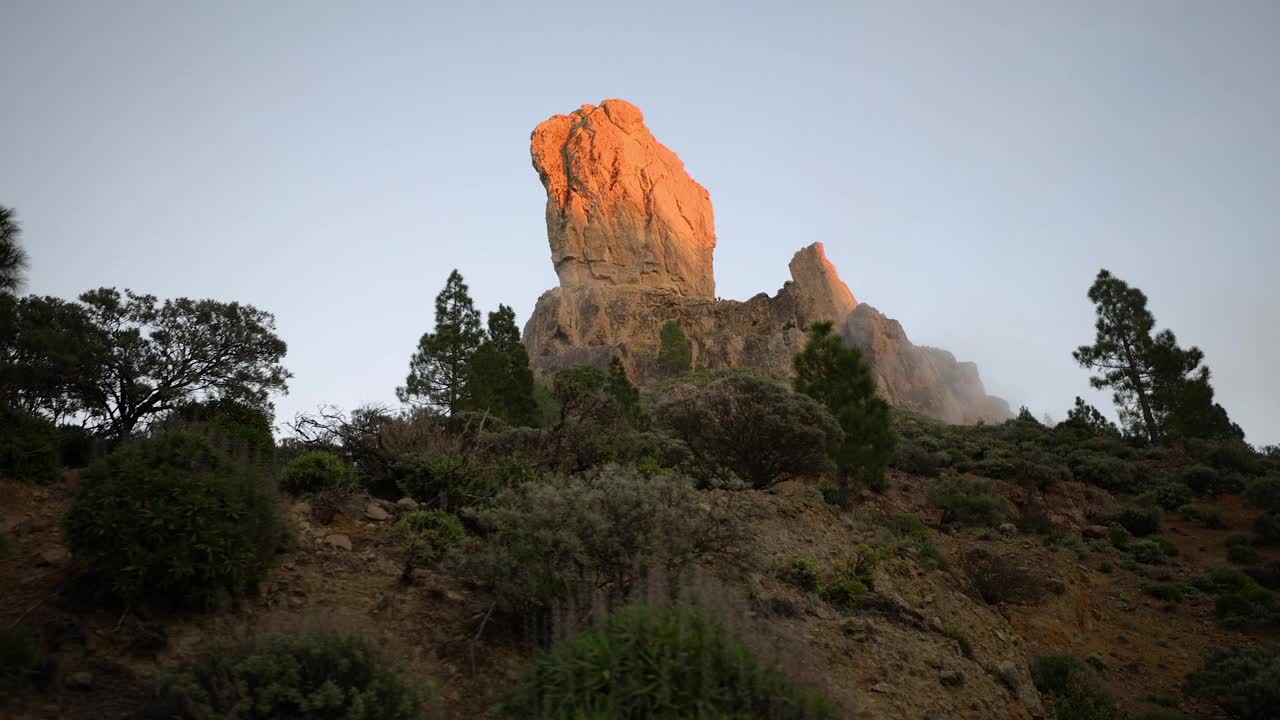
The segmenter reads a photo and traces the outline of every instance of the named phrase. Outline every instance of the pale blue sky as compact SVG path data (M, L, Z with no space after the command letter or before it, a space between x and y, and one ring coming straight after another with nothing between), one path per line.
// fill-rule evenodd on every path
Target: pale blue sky
M461 270L481 308L510 303L524 322L540 292L555 285L543 223L544 194L528 159L528 134L541 119L610 97L624 97L644 110L651 128L712 194L717 221L716 277L720 296L741 299L780 287L795 249L820 240L856 296L902 321L912 339L978 362L990 390L1060 419L1077 393L1111 409L1069 357L1074 346L1092 339L1092 309L1084 293L1103 265L1147 292L1158 321L1205 350L1221 400L1254 442L1280 442L1280 285L1280 3L1274 2L638 2L247 2L7 0L0 25L0 203L19 209L33 261L30 291L67 296L106 284L154 293L242 300L276 313L294 378L291 395L276 402L282 419L321 403L392 402L418 335L432 324L432 300L452 267Z

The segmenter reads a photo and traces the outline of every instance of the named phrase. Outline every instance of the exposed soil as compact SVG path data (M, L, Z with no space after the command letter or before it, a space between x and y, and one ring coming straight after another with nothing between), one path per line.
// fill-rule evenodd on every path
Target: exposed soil
M839 514L807 483L785 483L771 491L743 495L751 526L748 567L705 567L708 584L751 644L781 660L790 672L823 686L853 718L1029 718L1042 714L1041 700L1029 681L1028 662L1038 653L1068 653L1094 660L1122 704L1136 710L1150 707L1142 698L1154 693L1176 696L1184 675L1197 667L1204 648L1245 639L1215 623L1211 597L1193 597L1172 608L1140 591L1141 584L1161 575L1184 581L1226 561L1225 538L1246 531L1253 514L1234 497L1213 501L1227 516L1228 529L1208 530L1169 514L1166 533L1181 551L1168 565L1122 570L1116 550L1091 550L1081 559L1068 547L1050 547L1042 535L970 529L930 534L946 561L941 567L891 543L878 523L883 514L911 510L931 524L937 519L926 505L922 480L895 473L892 491L867 498L853 513ZM130 718L144 706L156 677L221 643L307 624L356 628L372 634L408 662L412 674L433 679L445 718L479 717L525 668L535 649L489 613L489 599L437 568L419 569L412 584L401 583L402 559L387 522L367 521L356 506L327 526L313 525L297 505L288 510L299 526L297 546L281 556L257 595L223 611L149 613L90 607L76 600L74 561L65 555L59 523L77 480L72 473L62 484L44 488L0 480L0 522L9 541L9 555L0 562L0 626L21 622L41 633L54 662L35 688L0 696L0 716L7 718ZM846 558L860 546L878 548L883 555L871 597L855 611L844 611L789 582L779 568L795 556L812 556L823 568ZM962 569L964 556L979 547L1034 569L1046 591L1027 603L990 606L976 596ZM1107 496L1064 482L1043 503L1052 518L1079 531L1111 503ZM332 547L325 539L332 534L346 535L352 548ZM1015 503L1028 503L1025 491L1006 486ZM1266 559L1280 559L1273 547Z

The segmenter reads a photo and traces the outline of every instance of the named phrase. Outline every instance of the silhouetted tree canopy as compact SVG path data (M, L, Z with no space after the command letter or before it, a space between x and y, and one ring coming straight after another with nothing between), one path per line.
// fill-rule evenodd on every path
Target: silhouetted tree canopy
M475 307L460 273L455 269L450 273L445 286L435 299L435 330L422 335L410 362L410 370L404 386L397 388L397 395L402 402L451 416L467 407L470 396L468 380L472 358L484 339L479 313Z

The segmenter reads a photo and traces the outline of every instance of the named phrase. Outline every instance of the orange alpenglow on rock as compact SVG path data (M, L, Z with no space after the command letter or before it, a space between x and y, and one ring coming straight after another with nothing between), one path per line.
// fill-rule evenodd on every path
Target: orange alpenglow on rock
M831 321L838 327L858 304L848 287L840 278L835 266L827 259L823 243L816 242L796 252L789 264L789 269L797 292L801 324L806 326L816 321Z
M716 240L710 194L687 174L680 159L652 136L638 108L622 100L605 100L599 107L587 105L569 115L557 115L538 125L531 137L531 157L547 195L546 230L560 284L541 295L522 333L533 371L545 379L563 369L586 363L604 369L617 357L634 382L644 382L668 376L658 362L662 329L668 321L678 324L689 340L693 367L709 370L750 367L781 378L793 373L793 357L804 348L813 323L831 321L846 343L861 349L878 380L881 395L895 405L955 423L998 422L1011 416L1006 402L987 395L973 363L960 363L947 351L913 345L898 322L857 301L826 256L823 244L814 242L796 252L789 265L791 277L773 297L762 292L744 301L716 299L712 264Z
M561 287L586 286L637 286L670 291L682 296L715 299L713 256L716 240L710 193L687 174L679 157L659 142L645 125L642 111L626 101L611 98L598 106L586 105L568 115L557 115L538 125L531 135L531 158L547 193L546 220L553 261Z

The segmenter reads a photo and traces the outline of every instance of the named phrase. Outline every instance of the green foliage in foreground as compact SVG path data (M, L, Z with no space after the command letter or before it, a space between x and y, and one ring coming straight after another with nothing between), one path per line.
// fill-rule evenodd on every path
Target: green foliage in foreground
M877 493L888 488L886 471L893 456L897 440L893 431L889 405L876 393L876 381L861 353L833 333L831 322L819 322L812 326L809 340L804 350L793 358L795 390L825 405L844 432L844 438L834 453L842 504L848 503L851 482L858 480Z
M1031 667L1032 679L1038 690L1045 696L1046 704L1052 708L1055 720L1121 720L1126 717L1113 700L1102 688L1093 671L1082 661L1075 657L1064 655L1038 657Z
M316 450L308 452L288 462L283 470L280 483L281 490L297 494L311 492L334 487L353 486L358 482L353 469L341 458L332 452Z
M41 672L45 659L39 642L27 626L22 625L12 626L6 625L0 627L0 690L23 686L29 682Z
M428 715L429 684L407 682L402 669L385 655L374 642L357 635L328 632L311 632L299 634L269 636L241 649L220 648L209 654L197 664L168 679L161 688L160 700L148 716L189 720L425 720Z
M628 607L611 614L603 624L560 644L536 660L531 671L503 703L500 709L507 718L559 720L647 718L653 720L800 720L837 718L836 707L819 695L797 686L777 669L754 656L749 649L730 636L719 621L698 610L687 607L668 608Z
M211 605L225 592L237 597L255 585L266 570L285 533L270 480L250 465L237 463L215 450L205 438L194 434L171 432L127 445L84 471L82 486L64 519L67 540L75 556L87 563L104 592L130 605L144 601L172 601L181 604Z
M58 436L54 425L45 419L0 402L0 476L31 482L48 483L56 481L61 475L62 468L58 451Z
M1188 674L1185 684L1187 694L1212 702L1228 717L1234 720L1272 720L1280 706L1280 649L1254 646L1235 646L1227 648L1211 650L1204 655L1201 670Z

